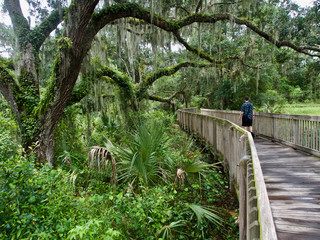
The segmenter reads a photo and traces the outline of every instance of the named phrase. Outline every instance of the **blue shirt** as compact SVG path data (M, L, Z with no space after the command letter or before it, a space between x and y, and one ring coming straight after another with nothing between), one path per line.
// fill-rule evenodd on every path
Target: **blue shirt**
M246 102L242 105L241 110L243 112L243 116L249 118L247 119L252 119L253 117L253 106L250 102Z

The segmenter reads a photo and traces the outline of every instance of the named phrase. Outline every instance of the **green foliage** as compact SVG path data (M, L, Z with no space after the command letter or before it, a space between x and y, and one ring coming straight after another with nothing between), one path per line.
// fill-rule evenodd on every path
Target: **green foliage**
M276 90L268 90L267 92L260 95L260 99L261 103L260 102L261 107L256 107L256 110L259 111L265 112L280 113L285 103L286 103L286 99L282 96L278 94Z
M300 87L295 87L290 93L289 95L291 99L295 100L296 102L300 102L302 101L304 96L304 92L302 91Z
M160 123L153 121L149 128L144 124L138 126L136 131L128 137L128 141L127 143L128 149L121 147L117 153L122 167L122 172L119 179L125 179L125 182L132 182L136 181L145 185L152 185L156 183L158 178L165 180L167 174L165 169L166 169L167 160L165 155L163 154L164 150L164 144L165 142L163 128Z
M235 219L225 209L234 208L228 189L228 181L214 169L203 171L203 180L199 182L187 182L182 186L173 185L160 179L165 169L170 175L181 160L181 155L185 156L185 162L191 162L195 159L206 159L207 157L198 151L184 150L180 153L180 144L187 139L178 127L171 128L175 117L166 115L161 110L144 114L145 123L137 128L128 138L134 142L128 141L127 150L138 150L141 158L160 165L155 166L159 169L156 175L147 175L147 182L139 171L134 172L130 177L136 176L139 187L135 183L130 186L125 183L115 188L111 186L108 180L97 175L93 175L87 170L86 161L76 150L60 152L57 168L53 169L46 165L39 169L32 163L34 155L28 159L17 155L0 161L0 238L7 239L15 238L40 239L147 239L165 238L170 239L204 239L214 236L221 236L221 239L237 239L237 227L234 223ZM216 204L219 217L224 219L221 226L210 223L207 217L211 214L203 215L202 220L199 224L195 214L190 205L199 206L203 209ZM68 110L66 114L70 117L70 123L76 119L75 107ZM59 131L65 131L72 126L65 123L69 122L65 117ZM126 167L140 168L129 163ZM70 137L78 133L69 132ZM116 168L122 168L120 163ZM148 159L154 157L156 161ZM164 163L171 160L171 164Z
M190 207L192 209L196 216L198 225L201 225L202 222L206 220L216 225L221 225L222 223L222 219L218 216L216 211L215 210L208 207L203 207L198 205L192 204L191 204L187 206Z
M14 156L18 153L22 151L21 146L19 143L18 132L19 132L18 127L15 122L11 117L10 111L7 108L7 106L1 106L0 104L0 160L4 161ZM2 102L0 98L0 103Z
M201 232L205 226L199 222L198 228L193 228L198 219L190 218L193 212L183 203L188 199L176 201L177 192L172 188L164 186L143 189L139 194L132 191L125 191L115 192L110 189L100 195L92 193L80 192L76 194L72 191L74 187L71 174L59 169L51 169L48 165L37 171L30 162L22 158L12 158L5 162L0 162L0 196L0 226L2 238L13 238L44 239L49 237L53 239L59 238L70 239L86 239L90 238L101 239L125 239L129 238L142 239L154 239L156 232L165 234L165 228L173 239L179 238L184 239L201 239ZM212 214L206 211L203 218L211 220ZM204 235L209 236L209 232Z
M208 107L207 104L208 106L207 102L207 98L202 96L195 96L192 98L191 105L196 107L199 108L204 108Z
M72 42L70 38L66 37L62 37L57 40L58 47L60 50L64 50L68 49L72 47Z
M84 164L84 157L80 157L81 161L76 160L81 155L86 155L86 151L84 141L83 143L85 129L82 123L83 118L78 114L79 110L77 106L71 106L66 109L57 127L57 130L54 137L55 141L55 154L57 158L61 160L63 158L67 157L66 154L67 152L72 160L73 159L72 163L79 167Z
M79 225L69 231L67 239L73 240L74 239L100 239L113 240L120 239L120 232L116 231L111 228L109 228L106 232L102 234L99 230L101 228L100 225L103 224L103 221L94 219L92 219L85 223L84 225L80 226Z
M179 234L179 230L177 230L177 228L185 226L185 222L181 220L180 221L172 222L168 225L164 226L159 230L158 229L157 235L158 237L161 236L161 239L173 239L173 232L178 232Z

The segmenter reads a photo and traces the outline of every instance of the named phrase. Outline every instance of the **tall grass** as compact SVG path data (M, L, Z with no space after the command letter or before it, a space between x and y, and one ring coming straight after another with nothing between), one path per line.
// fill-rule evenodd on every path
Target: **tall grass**
M296 103L294 104L289 104L284 106L283 109L282 113L288 114L299 115L305 115L320 116L320 104L310 103Z

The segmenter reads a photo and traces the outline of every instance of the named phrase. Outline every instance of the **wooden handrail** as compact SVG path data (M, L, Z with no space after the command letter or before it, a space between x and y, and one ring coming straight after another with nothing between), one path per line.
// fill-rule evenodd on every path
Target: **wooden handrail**
M183 109L178 111L177 115L180 126L185 129L192 132L200 137L213 147L215 151L223 156L225 169L229 174L230 187L234 187L238 194L240 207L239 215L240 219L240 239L259 239L276 240L277 238L270 205L264 180L257 152L251 134L234 123L228 120L194 112L186 111Z
M291 115L285 114L255 112L255 120L253 124L253 128L255 133L275 141L285 144L289 146L312 154L316 156L320 156L320 116ZM212 109L201 109L201 113L204 114L229 120L240 125L239 115L241 111L210 110Z

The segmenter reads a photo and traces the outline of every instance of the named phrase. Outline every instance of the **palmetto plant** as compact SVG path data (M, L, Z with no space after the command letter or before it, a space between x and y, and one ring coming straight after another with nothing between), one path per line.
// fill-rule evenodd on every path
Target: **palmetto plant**
M145 124L138 126L136 131L128 137L128 148L119 147L117 152L120 162L121 168L119 176L119 180L123 180L126 182L136 182L143 183L145 185L151 185L155 183L160 179L165 181L169 176L168 172L166 171L169 161L164 155L165 146L164 145L165 141L164 134L164 130L162 126L155 122L152 122L149 127Z
M197 222L199 226L200 225L205 221L208 221L214 224L215 226L222 225L223 221L223 220L218 214L217 216L217 211L216 211L212 208L198 205L194 204L187 204L188 207L193 211L197 218Z
M197 179L201 180L201 177L204 171L205 170L209 167L214 167L220 163L210 164L200 161L200 157L202 153L202 151L201 150L197 150L193 151L192 148L193 143L192 141L188 141L182 149L180 153L180 161L179 161L175 179L175 182L179 181L180 184L183 184L187 176L190 180L195 181L197 181Z
M116 161L112 154L111 149L115 149L111 143L107 143L105 149L104 147L94 146L91 149L89 153L89 161L88 163L89 169L94 170L102 175L104 174L107 175L109 169L111 164L112 175L111 173L111 183L115 185L117 184L117 174Z
M179 232L179 228L181 228L185 226L185 221L181 220L179 221L173 222L168 225L163 226L158 232L157 230L156 236L159 238L164 239L162 240L169 239L173 239L173 232L175 232L181 234L186 234L180 231Z

